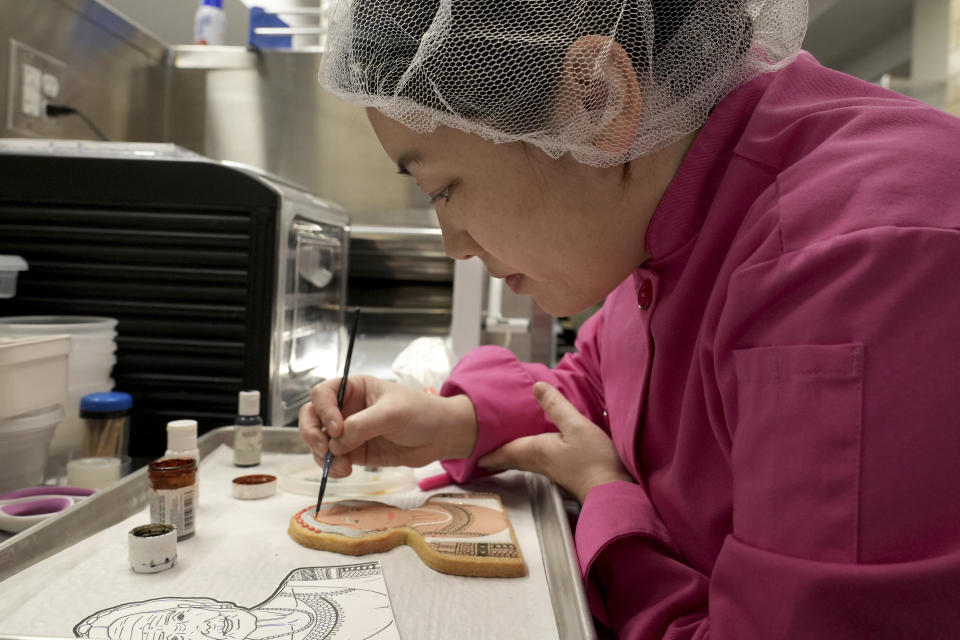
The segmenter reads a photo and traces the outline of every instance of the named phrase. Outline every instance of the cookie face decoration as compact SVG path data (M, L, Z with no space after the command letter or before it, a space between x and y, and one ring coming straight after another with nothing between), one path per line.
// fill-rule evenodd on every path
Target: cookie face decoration
M409 544L427 565L440 572L457 575L491 577L517 577L526 575L526 568L513 530L499 496L495 494L467 493L446 493L433 495L417 508L403 509L375 501L349 500L326 503L315 516L315 505L304 509L292 517L288 533L295 541L307 547L353 555L386 551L400 544Z

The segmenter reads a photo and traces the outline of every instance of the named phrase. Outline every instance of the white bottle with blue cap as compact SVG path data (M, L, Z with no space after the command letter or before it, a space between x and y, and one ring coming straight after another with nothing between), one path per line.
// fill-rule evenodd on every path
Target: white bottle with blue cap
M205 45L226 45L226 36L227 24L226 15L223 9L223 0L201 0L195 16L194 31L194 43Z

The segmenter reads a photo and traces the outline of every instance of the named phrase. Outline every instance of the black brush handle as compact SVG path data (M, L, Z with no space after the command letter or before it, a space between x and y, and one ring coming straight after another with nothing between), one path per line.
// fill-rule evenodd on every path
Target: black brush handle
M344 397L346 389L350 365L358 327L360 314L360 307L355 307L354 320L351 329L347 353L342 378L338 389L337 400L338 410L342 410ZM330 466L334 456L328 449L324 463L323 473L316 506L315 517L317 517L325 491L326 484Z

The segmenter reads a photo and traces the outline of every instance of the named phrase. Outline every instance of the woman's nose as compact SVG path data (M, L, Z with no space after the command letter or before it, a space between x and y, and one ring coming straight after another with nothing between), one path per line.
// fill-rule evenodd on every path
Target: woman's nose
M482 251L481 247L475 242L468 232L460 230L452 230L441 226L443 248L446 255L456 260L466 260L479 255Z

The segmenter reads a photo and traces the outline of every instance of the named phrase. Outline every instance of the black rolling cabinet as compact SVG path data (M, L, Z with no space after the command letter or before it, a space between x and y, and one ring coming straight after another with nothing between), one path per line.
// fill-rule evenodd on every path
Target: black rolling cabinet
M336 371L345 291L347 220L341 211L290 186L243 169L214 162L164 144L152 158L107 153L45 154L3 152L0 144L0 252L25 257L30 269L19 276L17 297L0 301L0 315L95 315L118 319L116 388L134 395L130 455L147 456L163 453L166 421L181 418L198 419L201 432L232 422L239 389L260 389L264 398L264 414L269 422L288 423L311 385ZM326 282L317 282L317 272L327 273Z

